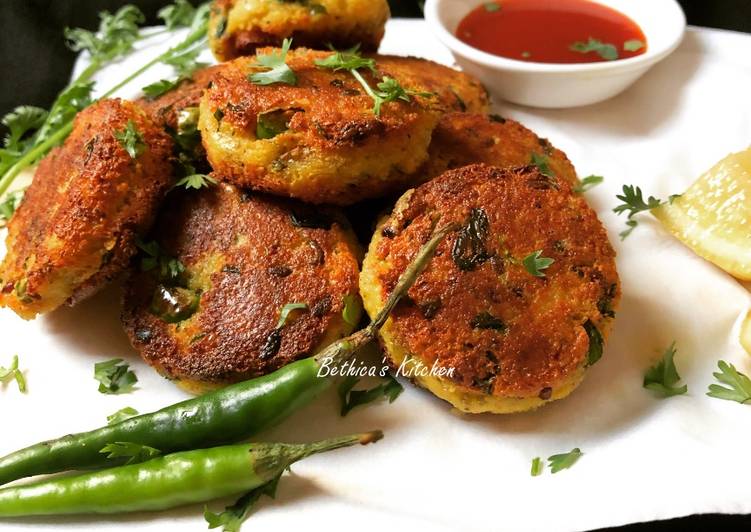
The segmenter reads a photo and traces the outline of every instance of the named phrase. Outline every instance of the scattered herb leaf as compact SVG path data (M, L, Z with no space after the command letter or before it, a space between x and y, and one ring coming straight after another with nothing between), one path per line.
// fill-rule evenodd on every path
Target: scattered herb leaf
M206 508L204 512L204 517L208 524L209 529L223 527L223 532L239 532L243 523L249 516L250 511L261 496L265 495L271 498L275 498L278 484L281 474L267 483L259 487L252 490L240 498L232 505L226 507L224 511L218 514L211 512Z
M684 394L688 391L687 385L680 386L676 386L681 379L674 363L674 357L676 353L675 341L665 350L661 360L649 369L644 377L643 387L653 391L663 398Z
M138 25L146 21L143 14L135 5L125 5L113 14L106 11L99 13L100 25L98 31L94 32L79 28L66 28L64 34L68 46L73 52L87 51L91 56L91 62L98 62L108 61L121 56L131 51L136 40L140 37Z
M128 458L125 464L134 464L144 462L161 455L161 451L152 447L136 443L126 442L116 442L107 445L98 452L106 454L108 459Z
M248 80L255 84L262 85L269 85L277 83L281 83L293 86L297 84L297 78L295 74L287 64L286 60L292 41L291 39L284 39L281 50L262 55L257 56L256 60L258 66L265 67L269 69L268 71L252 73L248 76Z
M142 253L140 264L141 271L149 271L157 269L158 278L160 281L172 284L176 282L185 271L185 267L182 262L164 253L159 244L155 241L144 242L141 238L136 238L136 246Z
M580 194L589 190L600 184L604 182L604 177L596 175L591 175L585 177L580 180L579 184L574 187L574 193Z
M352 376L346 377L339 385L338 392L341 402L341 408L340 415L344 418L353 408L373 402L383 397L387 398L389 403L393 403L403 391L402 385L391 375L385 376L385 382L373 388L366 390L353 390L354 386L359 382L359 378Z
M135 124L132 120L128 120L125 130L115 132L114 136L123 148L125 149L132 159L135 159L142 153L146 146L143 136L137 129Z
M186 189L193 189L198 190L203 188L207 188L217 183L216 179L209 175L203 174L192 174L184 177L177 181L173 187L174 188L183 187Z
M95 364L94 369L94 378L100 383L98 391L104 394L112 394L127 393L131 391L138 380L134 372L129 369L129 364L124 362L122 359L117 358Z
M617 60L619 56L617 47L612 44L602 42L594 38L590 37L587 42L575 42L568 48L572 51L583 53L595 52L603 59L610 61Z
M527 256L521 261L528 273L536 277L542 278L546 276L542 271L550 267L555 262L553 258L541 257L543 250L537 250Z
M721 383L728 386L722 386L718 384L713 384L709 386L708 396L720 399L734 401L743 404L751 403L751 379L746 375L738 371L735 366L724 361L719 361L718 365L720 372L713 373L714 377Z
M578 447L569 452L561 454L553 455L548 458L549 466L553 474L565 469L572 467L579 459L583 454Z
M625 239L634 229L638 225L638 221L632 218L637 214L644 211L649 211L658 207L664 203L651 195L645 203L641 189L632 185L623 185L623 193L615 197L623 202L617 206L612 210L618 215L628 213L627 218L627 222L628 229L620 233L621 239ZM669 200L670 204L678 195L670 196Z
M532 152L530 160L530 164L537 167L540 172L547 177L551 178L555 178L555 174L549 165L549 157L546 155L542 155Z
M544 467L544 463L540 457L536 457L532 459L531 470L531 476L535 477L539 476L543 473Z
M0 382L4 383L11 379L15 380L19 390L22 394L27 392L27 386L24 374L19 368L19 357L14 354L10 367L6 368L4 367L0 367Z
M107 419L108 425L114 425L138 415L140 413L135 409L131 407L125 407L108 416L107 415Z

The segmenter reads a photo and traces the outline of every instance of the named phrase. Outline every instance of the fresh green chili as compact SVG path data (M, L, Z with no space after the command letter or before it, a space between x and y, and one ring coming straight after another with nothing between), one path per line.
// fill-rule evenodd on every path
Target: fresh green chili
M163 510L238 494L261 486L277 478L292 464L311 455L357 444L369 444L383 437L380 431L365 433L304 444L253 443L182 452L156 458L146 462L39 482L0 490L0 518L31 516L73 514L105 514Z
M31 476L76 469L84 469L117 465L98 452L107 445L116 442L131 442L159 449L165 454L190 449L205 448L240 441L274 425L314 399L331 385L332 380L318 374L323 366L335 367L350 358L362 347L373 341L394 307L411 286L430 260L440 242L456 226L450 225L435 232L403 273L381 311L367 327L332 344L313 357L294 362L268 375L236 384L165 408L155 412L130 418L122 422L88 432L70 435L33 445L0 458L0 484Z

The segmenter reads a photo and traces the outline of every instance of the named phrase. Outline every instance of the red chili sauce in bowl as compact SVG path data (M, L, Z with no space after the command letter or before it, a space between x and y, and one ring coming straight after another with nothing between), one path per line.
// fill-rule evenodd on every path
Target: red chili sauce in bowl
M502 57L531 62L567 64L609 61L634 57L645 53L647 49L646 37L641 29L632 19L612 8L587 0L491 0L481 4L462 19L456 31L457 37L464 42L483 51Z

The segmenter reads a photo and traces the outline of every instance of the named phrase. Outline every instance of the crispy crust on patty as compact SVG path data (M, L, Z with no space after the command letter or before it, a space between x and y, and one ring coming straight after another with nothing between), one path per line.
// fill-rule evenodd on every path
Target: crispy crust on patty
M429 150L429 158L419 173L422 179L426 181L441 174L447 170L475 163L482 163L503 168L530 165L533 154L545 161L554 175L565 180L574 185L578 183L577 174L572 164L564 153L553 146L547 139L541 138L518 122L495 115L460 113L450 113L443 116L434 131Z
M432 107L428 98L414 97L409 101L398 100L384 104L380 116L374 116L372 100L349 72L335 72L315 66L315 60L327 57L331 53L300 49L288 53L287 62L297 76L297 86L278 84L265 86L251 83L247 75L258 70L254 58L240 58L223 65L214 77L212 87L205 92L201 103L200 128L209 161L220 178L238 186L296 198L313 203L351 204L360 200L402 190L414 179L413 174L427 158L427 149L433 129L441 112ZM271 138L257 138L257 122L267 123L273 115L287 127ZM362 73L374 87L377 81L370 73Z
M331 45L338 49L346 49L359 44L364 51L376 51L384 34L386 22L390 14L387 0L310 0L281 2L277 0L214 0L209 25L209 37L211 49L218 60L223 61L246 55L252 55L258 48L266 46L280 46L285 38L292 38L294 45L320 49L324 49Z
M360 286L366 309L371 316L378 312L402 272L431 233L434 224L462 223L463 231L447 238L409 293L409 298L398 305L380 335L386 351L396 366L408 359L408 367L418 363L454 369L453 377L416 378L417 382L464 411L501 413L531 409L570 393L583 377L587 365L590 340L586 328L593 325L605 338L620 296L614 251L596 214L564 179L550 179L533 167L501 169L484 165L473 165L448 172L408 193L400 199L393 214L382 222L371 243L361 274ZM541 278L531 275L522 260L539 249L542 257L555 259ZM479 240L469 238L468 220L472 218Z
M96 103L79 114L70 135L62 146L54 149L40 164L20 206L8 225L7 253L0 269L0 306L8 306L26 320L52 310L66 302L73 304L91 294L123 270L135 252L135 236L148 230L158 206L172 181L171 157L172 141L135 103L112 99ZM124 131L129 121L134 123L144 142L142 153L134 160L115 137L115 133Z
M219 185L199 191L176 191L171 194L155 227L155 238L165 254L178 260L186 267L180 285L201 297L193 315L175 323L168 323L150 311L158 279L156 269L144 272L135 266L126 285L122 321L132 344L147 362L161 373L194 392L266 374L293 361L314 353L318 348L351 332L353 325L344 321L342 313L347 297L357 319L361 310L357 287L360 251L348 224L336 211L311 207L296 202L238 191L229 185ZM308 309L294 312L276 339L272 339L282 307L289 303L306 303Z

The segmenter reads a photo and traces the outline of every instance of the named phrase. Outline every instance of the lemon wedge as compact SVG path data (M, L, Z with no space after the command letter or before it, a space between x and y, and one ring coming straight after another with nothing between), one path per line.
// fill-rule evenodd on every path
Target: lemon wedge
M651 211L671 233L700 256L708 260L737 278L751 281L751 147L745 151L729 155L700 177L679 197Z
M740 337L740 342L743 347L750 356L751 354L751 311L749 311L744 321L741 326Z

